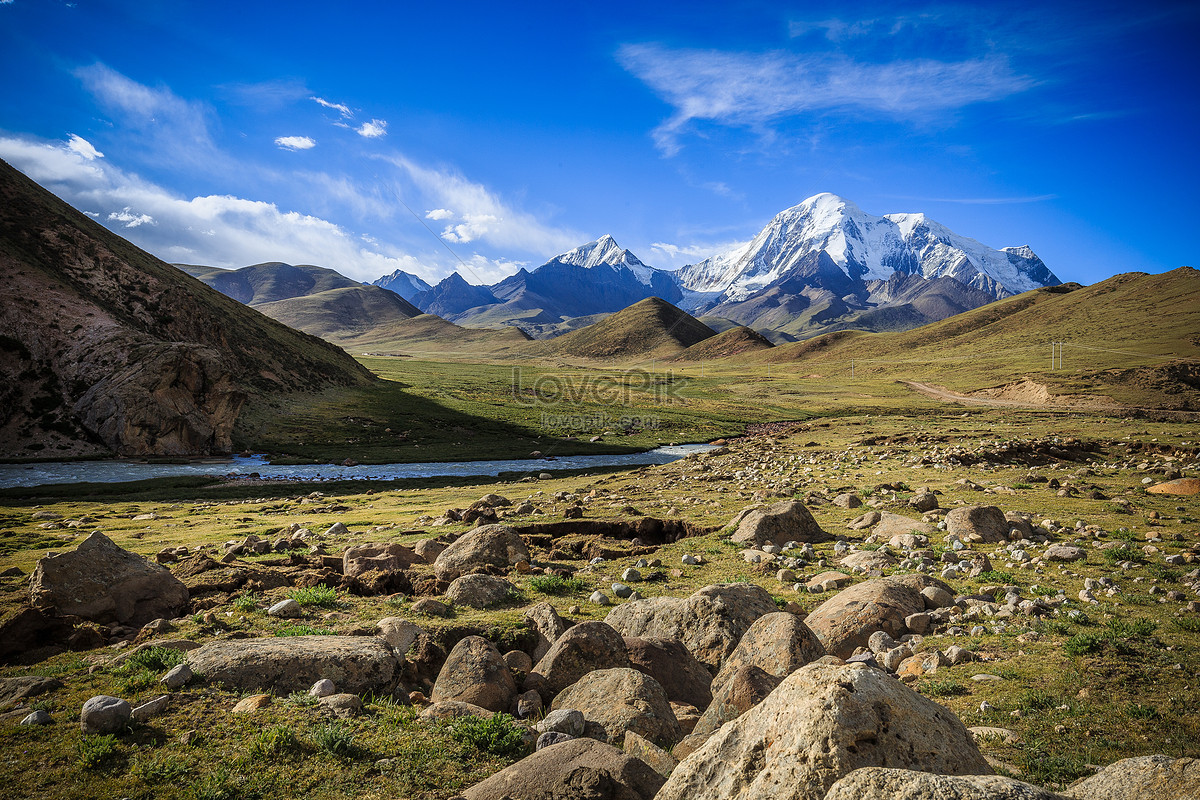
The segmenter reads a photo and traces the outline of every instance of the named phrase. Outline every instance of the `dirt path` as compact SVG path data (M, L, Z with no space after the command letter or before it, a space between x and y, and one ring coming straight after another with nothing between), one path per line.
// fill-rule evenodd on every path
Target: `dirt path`
M1045 407L1045 404L1033 403L999 398L967 396L944 389L913 381L902 380L901 383L922 394L929 397L950 402L996 407L1025 407L1038 408Z

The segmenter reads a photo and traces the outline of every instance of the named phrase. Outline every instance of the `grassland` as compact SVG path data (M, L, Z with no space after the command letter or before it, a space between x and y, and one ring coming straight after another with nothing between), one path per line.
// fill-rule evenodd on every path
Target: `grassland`
M1200 499L1146 494L1140 480L1170 467L1170 462L1136 454L1193 448L1200 439L1198 425L1016 410L924 409L815 418L790 434L750 437L699 474L695 460L615 474L571 476L532 484L481 481L401 489L333 487L257 487L159 486L154 500L138 494L88 500L30 496L0 500L0 565L28 572L45 549L67 547L98 528L124 547L150 556L165 545L214 546L250 534L269 535L295 522L319 531L340 520L350 532L324 541L330 552L364 541L413 541L436 533L465 530L462 524L427 530L418 522L492 492L533 503L543 514L511 518L516 525L559 518L568 503L558 492L585 499L587 518L624 518L631 512L680 517L701 526L720 526L747 504L774 493L806 498L823 528L859 542L863 536L844 527L862 510L845 510L820 499L848 490L902 513L909 491L875 491L882 483L934 489L943 508L980 501L1064 524L1058 540L1084 539L1072 531L1078 520L1098 530L1084 563L1035 569L1007 565L991 545L995 571L981 579L952 580L957 592L972 593L991 583L1017 586L1025 598L1063 591L1085 617L1017 618L980 636L927 637L921 649L959 644L978 653L984 661L939 669L915 687L955 711L966 724L1011 728L1019 742L983 741L982 748L1004 771L1044 785L1061 785L1117 758L1149 753L1200 756L1200 716L1194 682L1200 667L1200 616L1165 598L1166 591L1191 592L1184 573L1196 567L1164 565L1163 556L1189 551L1197 542ZM214 687L174 691L168 712L109 740L81 736L74 720L84 699L102 692L142 701L158 694L158 668L132 669L111 662L118 651L103 649L0 668L0 676L45 675L63 680L64 688L30 700L18 712L43 707L56 721L45 728L0 727L8 789L16 797L448 797L514 758L493 753L450 724L426 722L385 698L368 698L365 716L332 724L301 698L279 698L249 719L228 713L240 696ZM512 576L521 592L506 606L482 611L460 607L446 620L417 616L406 598L338 595L332 607L309 607L301 621L273 620L263 610L294 589L233 593L207 623L199 614L176 621L172 638L362 631L384 616L409 617L449 642L471 631L509 647L524 642L523 608L544 600L575 621L603 619L608 609L586 602L592 589L606 589L634 559L618 558L599 564L557 559L539 549L534 563L573 569L577 580L555 594L529 576ZM733 581L757 582L779 600L810 610L825 598L780 585L771 571L746 563L718 532L662 546L655 554L665 565L660 579L637 585L644 596L685 595L706 584ZM1093 464L913 466L913 457L937 448L979 449L1046 436L1075 437L1098 444ZM1073 601L1086 579L1108 577L1120 588L1093 607ZM1082 493L1065 497L1030 480L1031 472L1092 487L1104 500ZM35 510L93 520L86 528L46 530L31 516ZM25 597L22 578L0 581L0 608L10 610ZM1096 545L1123 542L1133 565L1125 568ZM706 563L678 570L683 553L701 554ZM818 555L834 565L833 545L818 545ZM973 682L976 673L996 674L1000 681Z

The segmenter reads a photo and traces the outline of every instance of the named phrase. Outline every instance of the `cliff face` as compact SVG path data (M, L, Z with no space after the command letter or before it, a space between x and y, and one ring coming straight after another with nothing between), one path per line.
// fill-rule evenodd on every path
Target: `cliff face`
M123 455L204 455L230 452L232 428L245 402L255 395L283 394L367 383L373 377L341 349L282 325L225 296L141 250L78 213L4 163L0 162L0 338L0 451L4 457L60 457L114 452Z

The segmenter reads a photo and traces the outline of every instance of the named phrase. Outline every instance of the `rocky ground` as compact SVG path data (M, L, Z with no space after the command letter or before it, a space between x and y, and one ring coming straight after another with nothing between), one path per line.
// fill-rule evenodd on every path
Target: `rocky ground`
M718 798L741 797L1183 798L1200 794L1200 715L1195 684L1200 655L1200 435L1191 424L986 410L920 417L862 416L765 426L708 454L630 472L432 489L377 489L338 495L292 485L187 490L176 501L16 502L0 507L0 717L6 787L19 797L256 797L261 796Z

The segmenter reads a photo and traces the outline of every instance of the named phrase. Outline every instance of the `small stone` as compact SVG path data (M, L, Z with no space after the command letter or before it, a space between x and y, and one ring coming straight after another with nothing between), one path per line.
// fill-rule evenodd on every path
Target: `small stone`
M266 613L270 616L284 618L297 618L302 616L303 612L302 608L296 600L292 599L286 599L278 602L271 606Z
M585 721L582 713L573 709L559 709L549 712L536 726L537 731L542 733L554 731L564 733L576 738L583 734Z
M143 723L164 711L169 703L170 695L162 695L138 706L132 710L131 717L135 721Z
M311 697L322 698L330 696L336 693L336 688L333 682L328 679L320 679L313 684L308 693Z
M47 712L39 709L24 717L19 724L24 726L45 725L51 724L53 720Z
M569 734L558 731L546 731L538 736L535 747L537 751L565 742L578 738Z
M597 605L604 606L610 605L611 601L609 597L600 590L597 590L590 595L589 600Z
M621 579L624 582L638 582L642 580L642 575L637 569L629 568L622 572Z
M322 697L319 701L321 708L331 712L338 718L343 719L357 717L363 713L363 705L358 695L347 693L339 693Z
M612 583L612 593L619 598L629 598L633 592L632 588L622 583Z
M190 681L193 676L193 671L187 663L181 663L170 669L159 682L171 690L180 689Z
M271 695L267 694L256 694L245 698L238 702L232 710L232 713L250 713L270 705L272 700Z

